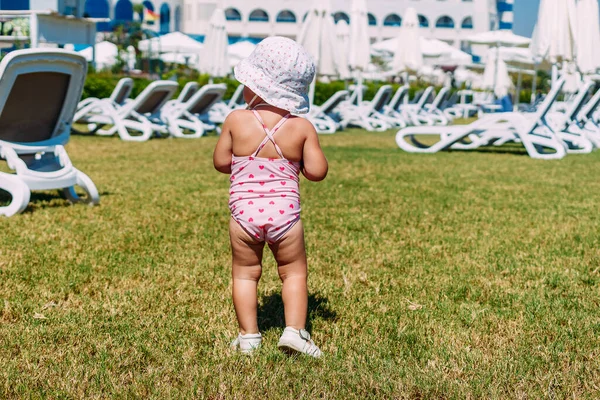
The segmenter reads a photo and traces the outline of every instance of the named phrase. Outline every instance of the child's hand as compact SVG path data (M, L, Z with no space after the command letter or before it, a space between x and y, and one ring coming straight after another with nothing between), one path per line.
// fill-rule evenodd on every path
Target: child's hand
M230 128L230 117L235 113L231 113L226 119L223 124L221 133L213 154L213 163L216 170L222 173L229 174L231 173L231 166L233 150L232 149L232 140Z
M328 163L320 146L318 136L311 123L311 130L308 134L303 149L303 157L301 163L301 172L308 180L315 181L321 181L326 177L328 170Z

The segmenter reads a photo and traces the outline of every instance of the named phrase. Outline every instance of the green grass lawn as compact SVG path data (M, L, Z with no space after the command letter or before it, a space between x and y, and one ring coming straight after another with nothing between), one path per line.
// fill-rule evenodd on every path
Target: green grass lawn
M427 155L402 153L394 143L394 132L374 134L356 130L320 138L331 167L328 178L321 183L301 182L309 261L309 330L326 355L322 359L290 358L277 350L276 342L284 327L279 282L273 258L267 255L259 291L259 324L264 335L263 348L250 358L230 352L228 345L238 332L230 296L230 255L227 231L228 178L214 171L211 158L216 136L193 140L156 139L145 143L125 143L116 138L73 137L67 148L74 164L93 179L101 194L101 206L70 205L54 192L35 192L27 212L0 222L0 398L307 398L454 398L600 398L600 216L600 154L570 156L560 161L535 161L518 148Z

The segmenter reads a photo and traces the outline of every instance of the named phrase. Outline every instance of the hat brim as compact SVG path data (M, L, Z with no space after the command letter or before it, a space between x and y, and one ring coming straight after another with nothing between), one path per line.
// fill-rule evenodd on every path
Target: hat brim
M275 82L272 82L268 90L257 83L251 76L264 75L264 73L247 61L249 59L244 59L234 67L234 76L238 81L250 89L267 103L278 108L288 111L293 114L305 114L309 112L310 106L308 95L302 95L292 92L288 89L282 87Z

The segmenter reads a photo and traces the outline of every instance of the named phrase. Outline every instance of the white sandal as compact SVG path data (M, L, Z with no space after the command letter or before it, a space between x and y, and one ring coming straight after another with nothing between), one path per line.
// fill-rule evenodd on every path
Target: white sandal
M231 342L231 348L245 354L249 354L260 347L262 341L262 337L260 333L255 333L242 335L241 332L236 339Z
M321 351L310 338L310 334L304 329L297 330L291 327L286 327L278 343L278 348L287 353L301 353L313 357L318 358L322 355Z

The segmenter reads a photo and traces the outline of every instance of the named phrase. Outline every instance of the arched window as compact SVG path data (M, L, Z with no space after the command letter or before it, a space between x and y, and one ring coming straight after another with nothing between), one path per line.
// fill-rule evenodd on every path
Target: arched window
M342 12L337 12L333 14L333 16L335 23L336 23L341 20L345 20L349 25L350 21L350 18L346 13Z
M429 27L429 23L428 19L424 16L422 15L418 15L419 25L420 27L425 28Z
M253 11L252 11L249 16L249 21L256 22L267 22L269 21L269 17L266 11L265 11L261 9L257 9Z
M84 8L84 16L92 18L110 18L110 13L108 0L86 0ZM97 23L97 31L110 31L110 26L106 21L101 23Z
M178 6L175 8L174 19L174 30L178 32L181 30L181 8L182 7Z
M386 16L383 23L384 26L390 26L397 27L401 26L402 21L401 17L396 14L391 14L387 16Z
M115 6L115 16L114 18L116 22L128 22L133 21L133 6L130 0L119 0Z
M442 16L437 20L436 24L436 28L443 28L450 29L455 27L455 25L453 19L447 16Z
M288 10L283 10L278 14L276 18L276 22L289 23L296 23L296 17L294 13L292 11Z
M227 21L241 21L242 19L241 14L237 9L233 8L227 8L225 11L225 16Z
M467 17L462 21L461 28L466 29L473 29L473 21L471 17Z
M377 25L377 21L375 16L373 14L369 13L368 14L368 24L371 26L375 26Z
M168 4L164 3L161 5L160 12L160 33L166 33L170 32L170 9Z

